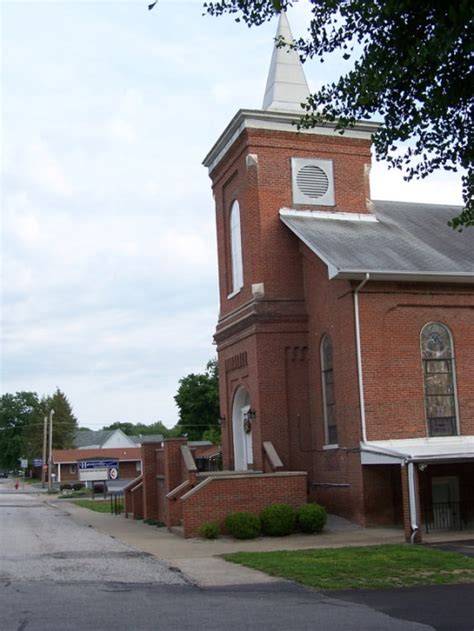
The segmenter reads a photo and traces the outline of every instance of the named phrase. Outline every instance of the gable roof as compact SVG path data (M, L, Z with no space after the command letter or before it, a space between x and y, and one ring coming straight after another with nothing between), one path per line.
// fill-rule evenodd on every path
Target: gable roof
M461 207L456 206L383 201L374 201L375 214L358 215L354 213L339 213L280 209L280 218L328 267L329 278L346 278L361 279L369 272L373 280L407 280L474 283L474 232L471 228L459 233L450 228L446 223L461 211Z
M74 438L74 444L76 448L82 448L90 446L95 446L99 447L113 434L115 430L100 430L96 431L92 430L76 430Z

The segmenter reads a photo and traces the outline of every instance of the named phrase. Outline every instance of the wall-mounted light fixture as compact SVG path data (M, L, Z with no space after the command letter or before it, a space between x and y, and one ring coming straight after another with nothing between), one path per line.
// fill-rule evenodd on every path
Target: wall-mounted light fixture
M221 415L220 417L219 415L219 423L221 426L225 424L226 419L225 415Z
M423 464L422 463L418 464L418 469L422 472L426 470L427 466L427 464Z

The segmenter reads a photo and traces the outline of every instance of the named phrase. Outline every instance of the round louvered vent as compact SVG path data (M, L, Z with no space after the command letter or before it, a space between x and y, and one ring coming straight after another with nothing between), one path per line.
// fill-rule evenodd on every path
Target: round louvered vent
M296 177L297 185L301 193L308 197L315 199L322 197L327 193L329 186L329 180L323 169L315 165L306 165L299 170Z

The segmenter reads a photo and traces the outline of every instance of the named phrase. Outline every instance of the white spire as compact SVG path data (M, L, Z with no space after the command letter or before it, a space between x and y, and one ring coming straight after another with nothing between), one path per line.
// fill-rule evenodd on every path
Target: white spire
M300 59L296 51L287 47L279 48L275 45L272 56L262 108L264 110L277 110L302 112L301 103L305 101L310 94L309 89ZM282 12L279 19L276 36L282 36L286 43L291 43L293 38L286 14Z

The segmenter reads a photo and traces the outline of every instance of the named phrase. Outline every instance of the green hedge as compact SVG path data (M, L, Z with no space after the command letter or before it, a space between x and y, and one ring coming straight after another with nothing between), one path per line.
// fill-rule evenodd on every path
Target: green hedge
M294 529L296 518L295 511L290 505L284 504L273 504L262 510L260 514L261 527L264 534L271 536L285 536L291 534Z
M298 508L296 513L297 525L302 532L309 534L322 532L327 519L327 514L325 508L317 504L305 504Z
M261 529L260 519L256 514L248 512L235 512L228 515L226 519L226 526L231 535L238 539L251 539L259 536Z

